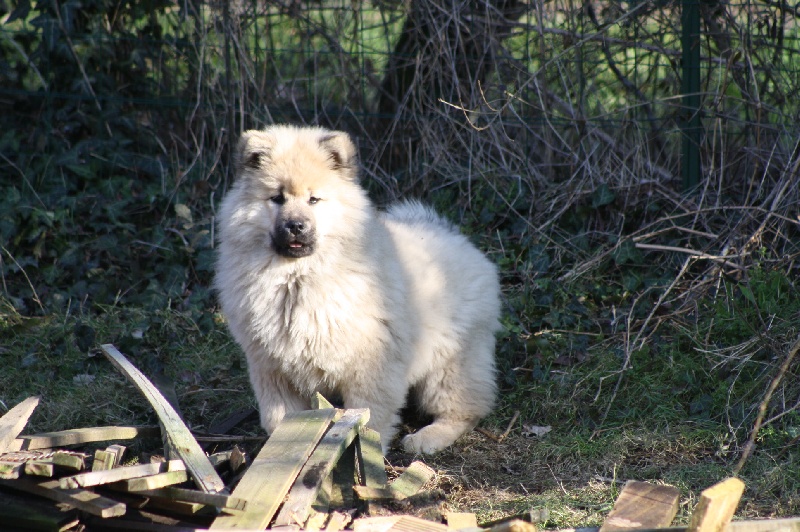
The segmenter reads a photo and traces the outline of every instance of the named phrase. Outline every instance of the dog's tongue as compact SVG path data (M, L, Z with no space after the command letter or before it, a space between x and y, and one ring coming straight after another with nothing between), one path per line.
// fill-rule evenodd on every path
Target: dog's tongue
M301 248L303 245L301 243L297 242L291 242L293 243L289 243L289 247L292 248Z

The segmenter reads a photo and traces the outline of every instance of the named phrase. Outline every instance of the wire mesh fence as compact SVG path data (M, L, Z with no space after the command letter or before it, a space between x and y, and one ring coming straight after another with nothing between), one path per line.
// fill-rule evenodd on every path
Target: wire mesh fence
M347 130L358 140L367 186L380 198L450 191L461 206L486 197L496 206L478 218L527 244L573 226L591 235L628 235L670 211L694 212L693 228L670 243L723 251L742 245L752 250L770 233L776 257L794 256L798 197L798 133L800 74L798 9L778 0L710 1L681 0L645 2L470 0L344 2L153 0L121 3L114 0L20 0L0 8L0 95L4 175L23 178L22 190L35 194L46 184L78 194L91 180L106 188L108 176L132 176L133 213L148 209L135 194L154 186L166 206L179 200L211 212L230 178L232 141L244 129L272 122L308 123ZM574 273L597 263L577 248L560 249ZM598 212L572 226L570 216L615 203L615 214ZM678 194L691 188L700 198L687 205ZM748 217L719 207L747 208Z
M750 177L769 160L791 158L798 114L799 60L797 8L781 1L701 2L690 0L640 2L559 0L525 3L514 0L410 2L204 2L197 0L120 3L100 0L92 2L17 2L5 10L2 27L2 92L6 103L27 102L7 110L17 115L33 110L52 127L67 102L99 116L131 112L156 125L149 113L179 118L186 128L181 140L219 146L219 134L274 121L317 123L349 129L366 144L370 171L395 188L398 175L413 169L414 179L433 187L429 172L453 166L529 177L532 183L571 178L578 171L604 167L610 153L627 163L620 168L664 180L684 175L685 184L696 185L700 174L723 170Z

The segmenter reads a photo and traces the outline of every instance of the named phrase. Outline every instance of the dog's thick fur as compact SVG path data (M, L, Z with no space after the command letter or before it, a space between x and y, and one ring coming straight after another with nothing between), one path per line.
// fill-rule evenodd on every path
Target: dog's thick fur
M347 408L370 407L370 426L381 433L384 450L397 432L399 413L410 391L416 394L415 401L435 421L403 439L407 451L429 453L444 449L491 411L496 395L494 351L499 314L499 287L496 268L459 232L431 210L413 201L396 204L385 213L377 212L358 183L357 152L347 134L320 128L273 126L261 131L247 131L239 142L236 180L224 199L219 213L219 254L215 283L231 333L245 352L263 426L270 433L286 413L308 408L311 395L317 390L327 397L339 397Z

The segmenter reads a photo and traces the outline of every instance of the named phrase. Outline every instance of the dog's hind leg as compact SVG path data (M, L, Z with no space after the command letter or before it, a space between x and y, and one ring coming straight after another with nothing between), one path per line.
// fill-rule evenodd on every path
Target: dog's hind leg
M354 377L360 382L361 386L351 386L342 391L345 408L361 408L368 407L370 411L369 427L380 433L383 452L387 452L390 444L397 434L400 417L400 412L405 402L407 392L404 379L395 377L403 372L402 368L390 368L396 371L386 371L383 375L374 374L369 377L362 374Z
M497 391L494 364L494 348L495 342L493 334L474 334L469 338L464 338L462 351L447 359L443 364L429 373L423 381L417 384L416 388L419 406L427 413L435 417L433 423L404 438L403 445L407 452L431 454L439 451L452 444L459 437L476 426L480 419L489 414L494 404Z

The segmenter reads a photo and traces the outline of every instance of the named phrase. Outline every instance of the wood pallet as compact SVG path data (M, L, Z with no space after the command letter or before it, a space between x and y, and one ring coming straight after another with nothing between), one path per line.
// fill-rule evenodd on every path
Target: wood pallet
M479 526L474 514L446 513L440 523L408 515L388 515L383 505L417 496L435 472L421 462L415 462L389 483L378 434L365 426L369 418L368 409L335 409L320 396L315 397L315 409L289 414L251 460L236 446L228 452L207 455L177 413L155 386L112 345L103 345L102 352L147 398L160 420L159 427L105 427L77 429L36 435L20 435L39 400L29 397L0 418L0 530L79 532L99 530L161 532L193 532L205 530L323 530L333 532L347 528L362 532L444 532L450 530L509 532L536 532L536 521L547 517L537 512ZM730 522L745 486L737 479L729 479L704 491L687 528L668 528L678 509L679 493L675 488L640 482L627 482L602 528L576 529L581 531L658 530L705 532L728 530L753 532L800 531L800 519ZM165 458L148 463L121 466L125 447L117 444L96 450L93 456L64 448L161 435Z

